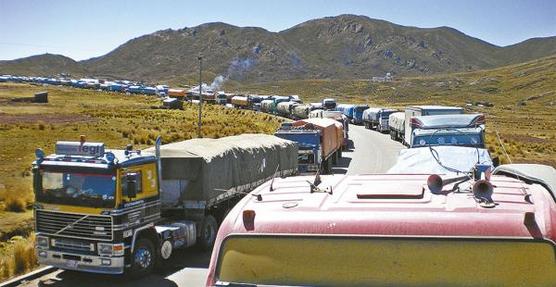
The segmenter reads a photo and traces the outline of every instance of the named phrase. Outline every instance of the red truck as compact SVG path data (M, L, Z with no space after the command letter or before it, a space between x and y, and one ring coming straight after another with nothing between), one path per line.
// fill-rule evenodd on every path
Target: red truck
M260 186L236 205L222 223L213 250L206 286L480 286L556 286L555 242L556 238L556 171L551 167L536 165L503 165L490 172L448 179L443 175L403 174L339 175L316 177L302 176L274 179Z

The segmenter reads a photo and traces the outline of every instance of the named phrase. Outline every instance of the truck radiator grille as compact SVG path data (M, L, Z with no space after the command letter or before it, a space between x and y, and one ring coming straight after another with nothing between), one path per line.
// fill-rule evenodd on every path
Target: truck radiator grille
M64 250L75 251L86 252L90 252L94 251L94 244L92 243L74 239L60 238L56 238L58 239L53 239L53 243L52 244L55 248Z
M104 240L108 241L112 240L112 218L108 216L103 216L80 214L75 214L55 212L40 210L36 210L36 231L41 232L46 234L95 240Z

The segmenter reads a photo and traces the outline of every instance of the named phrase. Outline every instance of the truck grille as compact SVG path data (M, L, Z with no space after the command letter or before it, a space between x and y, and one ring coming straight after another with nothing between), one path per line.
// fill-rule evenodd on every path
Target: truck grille
M94 251L94 244L89 242L86 242L81 240L62 238L55 238L57 239L52 239L52 246L57 249L64 250L74 251L85 252L90 252Z
M36 210L36 231L41 232L46 234L63 236L76 238L80 238L96 240L104 240L108 241L112 240L112 218L108 216L103 216L80 214L75 214L55 212L40 210Z

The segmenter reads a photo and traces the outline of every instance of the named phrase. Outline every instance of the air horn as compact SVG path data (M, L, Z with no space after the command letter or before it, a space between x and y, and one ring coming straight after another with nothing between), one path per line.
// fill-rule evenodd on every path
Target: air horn
M429 189L432 193L440 193L445 185L456 182L465 180L469 178L468 174L463 176L458 177L443 179L439 175L435 174L433 174L429 176L427 180L427 184Z

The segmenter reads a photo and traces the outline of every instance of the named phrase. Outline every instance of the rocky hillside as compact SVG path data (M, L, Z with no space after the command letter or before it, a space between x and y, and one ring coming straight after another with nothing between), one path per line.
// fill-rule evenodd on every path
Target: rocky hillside
M208 76L222 75L230 79L242 82L269 81L295 79L327 78L342 79L367 78L371 76L381 76L388 72L398 75L408 75L417 76L448 72L469 71L528 61L556 53L556 37L531 39L511 46L499 47L447 27L431 28L421 28L402 26L385 21L372 19L364 16L342 15L308 21L277 33L254 27L238 27L222 23L209 23L194 27L175 30L164 30L130 40L104 56L65 65L44 65L44 61L29 62L32 58L0 62L0 73L49 74L67 71L83 75L153 81L170 81L177 78L195 78L198 71L198 54L203 54L203 68Z

